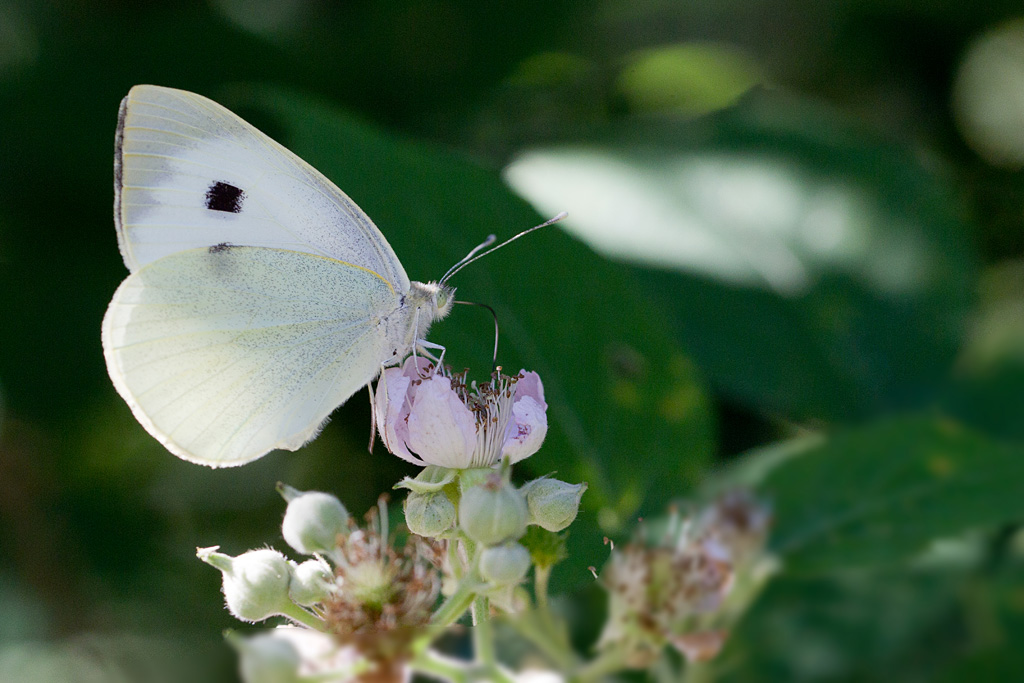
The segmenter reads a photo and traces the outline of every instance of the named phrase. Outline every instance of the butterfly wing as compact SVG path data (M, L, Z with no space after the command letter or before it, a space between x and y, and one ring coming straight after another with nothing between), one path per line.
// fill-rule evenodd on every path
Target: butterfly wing
M398 292L407 292L410 285L406 273L384 236L354 202L318 171L229 110L208 99L190 92L149 85L134 86L121 103L116 139L115 162L115 219L119 244L126 266L132 272L165 256L188 249L223 244L280 248L321 255L366 268L385 278Z
M102 336L105 357L113 383L142 425L176 455L190 461L216 467L244 464L276 448L294 450L315 436L331 411L376 375L387 347L387 317L400 300L387 278L363 267L301 252L265 248L215 247L177 252L141 267L127 278L115 294L103 321Z

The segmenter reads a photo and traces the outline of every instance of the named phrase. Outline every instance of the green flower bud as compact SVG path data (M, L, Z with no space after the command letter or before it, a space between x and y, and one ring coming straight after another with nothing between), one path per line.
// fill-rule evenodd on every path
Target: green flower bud
M302 606L310 606L321 602L327 598L330 593L333 582L333 574L328 564L320 559L311 559L296 565L292 566L291 578L289 586L289 597L295 603Z
M271 634L263 634L247 638L242 637L230 632L226 637L239 654L239 674L244 683L298 683L300 679L298 673L300 665L300 656L294 645L289 641Z
M406 524L413 533L427 537L436 537L453 526L456 518L455 507L444 493L434 493L426 494L411 492L406 499L404 505Z
M562 531L576 519L581 498L587 487L586 483L572 484L549 478L542 478L530 482L524 486L522 490L526 497L530 518L529 522L552 532Z
M221 571L223 580L222 586L229 612L240 620L250 622L261 621L272 616L286 614L290 611L289 586L291 579L291 568L287 559L280 552L270 549L253 550L234 557L217 552L216 547L199 549L196 556Z
M496 481L492 480L485 485L468 488L463 492L459 507L459 525L471 539L486 546L496 545L508 540L515 540L522 536L525 531L529 516L527 505L523 495L510 484L500 480Z
M488 547L481 553L479 569L482 578L495 585L502 586L517 583L525 576L531 565L530 552L523 546L517 543L509 543L503 545Z
M348 512L339 500L334 496L326 493L312 491L302 493L289 500L282 525L282 531L284 538L289 545L302 554L329 553L337 547L337 537L348 532Z

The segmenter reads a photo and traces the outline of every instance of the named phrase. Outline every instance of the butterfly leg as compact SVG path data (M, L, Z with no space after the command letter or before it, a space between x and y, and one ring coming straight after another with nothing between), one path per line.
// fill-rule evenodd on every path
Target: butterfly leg
M434 371L441 367L446 350L445 346L432 343L420 338L418 326L419 310L417 309L414 321L414 330L412 350L412 354L414 358L418 358L417 353L417 349L424 356L433 362ZM436 357L427 349L440 350L441 352L440 357ZM420 375L423 380L428 376ZM418 359L415 365L419 368Z
M420 349L421 353L435 363L435 367L441 367L446 351L446 347L442 345L429 342L422 339L417 341L417 346L421 347ZM428 350L440 351L440 356L436 358Z
M372 455L376 436L376 405L372 381L366 385L368 390L371 412L371 426L368 450ZM383 364L382 362L382 367L379 382L384 381Z

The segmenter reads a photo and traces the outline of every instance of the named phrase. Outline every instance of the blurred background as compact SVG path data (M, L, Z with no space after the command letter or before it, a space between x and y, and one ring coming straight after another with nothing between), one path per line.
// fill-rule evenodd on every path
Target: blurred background
M0 681L234 681L235 661L220 632L236 625L222 607L218 573L194 559L196 546L219 545L232 555L267 543L283 549L276 482L335 492L358 515L412 469L380 448L366 452L369 409L360 395L339 411L319 439L297 453L275 453L240 469L213 471L178 461L142 430L113 389L105 371L98 328L109 298L125 275L112 222L112 151L118 103L133 84L150 83L196 91L233 109L324 172L368 212L389 239L412 279L434 279L490 232L506 237L564 209L571 217L470 267L455 278L461 298L491 304L501 319L501 365L540 371L553 423L545 448L524 464L526 473L591 483L570 541L573 558L554 573L581 649L589 648L603 603L587 568L608 556L601 537L626 538L636 519L730 478L757 484L777 507L775 549L787 558L786 568L731 640L717 675L723 681L1018 680L1023 669L1024 576L1015 521L1024 514L1024 11L1018 2L965 3L942 0L575 0L568 2L213 0L183 3L0 0ZM453 364L483 378L489 370L493 328L487 312L464 307L432 331ZM763 471L807 449L819 455L790 470Z

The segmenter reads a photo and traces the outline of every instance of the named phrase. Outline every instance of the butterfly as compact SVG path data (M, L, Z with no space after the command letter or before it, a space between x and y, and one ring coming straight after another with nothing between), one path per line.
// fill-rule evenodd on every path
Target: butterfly
M130 274L116 291L101 324L104 355L111 381L143 427L172 453L188 461L215 467L242 465L276 449L295 450L316 436L332 411L379 374L383 366L399 362L416 347L441 348L423 341L430 325L450 312L455 289L443 283L411 282L394 251L367 214L316 169L224 107L195 93L149 85L133 86L120 105L115 145L115 223L120 251Z

